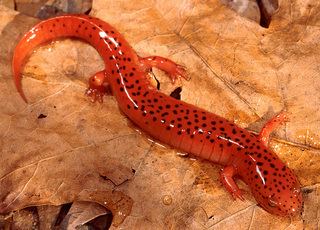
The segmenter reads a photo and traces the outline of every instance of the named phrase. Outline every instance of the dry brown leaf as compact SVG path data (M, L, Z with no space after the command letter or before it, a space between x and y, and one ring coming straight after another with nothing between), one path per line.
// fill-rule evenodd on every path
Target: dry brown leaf
M305 208L302 216L291 219L274 216L259 208L245 185L240 182L240 187L247 191L245 202L233 200L218 181L219 166L187 157L183 158L176 155L177 151L157 144L138 132L119 111L114 97L108 96L102 105L90 103L84 95L86 78L103 68L101 59L93 48L78 41L68 40L54 43L41 48L31 57L25 69L22 85L31 104L25 105L14 89L10 67L12 51L21 34L34 24L35 20L14 13L6 8L0 8L1 51L0 112L1 157L0 178L0 200L6 207L6 211L16 210L31 205L60 204L77 200L93 201L104 205L114 213L114 223L124 228L148 228L229 229L235 226L239 229L295 229L319 227L319 144L319 66L319 5L316 0L306 2L301 0L280 2L280 9L274 16L268 29L262 28L256 23L243 18L217 1L146 1L94 1L92 14L112 24L121 31L140 55L161 55L187 66L192 81L183 82L182 99L223 116L257 133L263 124L277 112L284 109L291 113L290 121L275 133L271 146L288 165L295 170L305 191ZM161 89L168 94L175 88L163 74L155 72L161 83Z
M82 202L78 201L73 203L68 213L64 219L61 225L62 229L75 229L78 227L83 225L93 219L97 217L105 214L108 213L106 209L96 203L88 202Z

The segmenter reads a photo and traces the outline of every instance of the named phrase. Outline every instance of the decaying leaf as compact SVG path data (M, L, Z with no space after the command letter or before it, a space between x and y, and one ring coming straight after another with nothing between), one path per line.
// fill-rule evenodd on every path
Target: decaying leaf
M18 210L28 206L55 205L76 201L89 201L97 203L112 211L114 217L112 229L121 224L121 228L185 229L229 229L235 226L239 229L286 229L317 228L319 208L319 147L320 143L319 130L319 51L319 5L316 0L307 2L299 0L281 2L279 10L273 17L268 30L257 23L241 17L217 0L211 1L102 1L98 0L93 2L91 14L111 23L123 34L140 55L158 55L168 57L187 67L191 80L173 85L162 73L154 71L161 85L160 89L169 95L178 86L182 86L181 99L223 116L257 133L266 121L279 111L286 110L291 114L289 122L275 132L270 146L296 173L305 192L305 207L302 215L291 219L274 216L259 208L245 185L239 182L241 188L245 190L246 201L234 201L218 181L219 166L190 157L180 157L174 149L158 144L142 133L119 111L115 99L111 96L105 97L103 104L91 104L84 94L88 77L103 68L103 62L93 48L83 42L68 39L43 46L33 53L24 70L23 87L30 103L25 104L14 89L10 66L13 49L21 35L38 21L16 13L4 7L0 7L0 70L0 146L1 150L0 171L0 208L3 213Z

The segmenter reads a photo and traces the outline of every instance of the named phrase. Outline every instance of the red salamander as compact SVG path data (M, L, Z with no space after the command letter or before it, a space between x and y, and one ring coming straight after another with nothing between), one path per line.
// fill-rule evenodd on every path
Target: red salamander
M282 216L291 216L302 211L302 194L299 183L292 170L287 167L267 145L271 131L286 119L285 114L281 113L266 124L258 136L217 115L159 92L156 88L151 85L147 78L148 71L154 66L166 72L173 82L180 77L185 77L185 69L181 66L168 59L156 56L143 58L138 56L121 34L109 24L97 18L84 15L66 15L49 19L39 23L26 33L16 47L13 58L13 76L18 91L22 97L26 101L21 85L21 72L27 57L37 46L59 38L68 37L74 37L79 38L89 43L99 52L105 63L105 70L97 73L89 78L89 87L86 94L94 100L102 102L102 98L106 91L106 86L110 87L118 103L119 107L134 123L151 136L178 149L223 166L220 175L221 182L234 198L243 199L242 193L233 178L238 175L249 187L259 206L271 213Z

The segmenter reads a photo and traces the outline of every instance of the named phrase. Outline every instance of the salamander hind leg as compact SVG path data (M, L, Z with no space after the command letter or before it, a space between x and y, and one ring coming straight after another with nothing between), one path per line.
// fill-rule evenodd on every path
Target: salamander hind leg
M234 166L230 165L223 168L220 173L220 179L223 185L227 190L233 197L235 199L239 198L240 200L244 201L244 196L243 198L242 192L238 186L235 182L233 178L236 174L236 170Z
M139 58L140 65L143 70L148 71L153 67L155 67L167 73L171 79L173 84L175 81L181 77L182 77L187 80L189 80L186 73L186 68L182 66L177 64L169 59L158 56L148 56L150 57Z
M90 97L92 102L96 102L97 101L101 103L103 102L103 96L106 94L111 94L111 91L109 85L106 80L106 73L103 69L103 71L98 72L89 78L89 86L86 91L86 95Z
M270 135L276 128L285 122L289 121L288 117L288 113L284 111L283 111L268 121L264 126L259 134L259 140L266 146L268 146Z

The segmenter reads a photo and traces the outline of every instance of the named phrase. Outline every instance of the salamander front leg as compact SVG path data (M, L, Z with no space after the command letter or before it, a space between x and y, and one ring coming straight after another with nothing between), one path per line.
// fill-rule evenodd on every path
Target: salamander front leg
M169 59L158 56L151 56L143 58L139 57L140 64L142 69L149 72L152 67L155 67L167 73L170 77L173 84L178 78L182 77L187 80L189 80L189 79L186 74L186 68L182 66L177 64Z
M270 135L277 127L285 122L289 121L288 117L288 113L284 111L281 112L266 123L259 134L258 139L266 146L268 146Z
M244 199L241 191L238 186L235 182L233 178L236 174L236 170L234 166L230 165L225 167L220 171L220 179L222 183L227 190L233 197L234 199L238 198L243 201Z
M103 71L98 72L89 78L89 86L87 90L86 91L86 95L90 97L92 102L96 102L97 101L101 103L103 102L103 98L104 94L111 94L111 91L109 85L106 80L106 73L103 69Z

